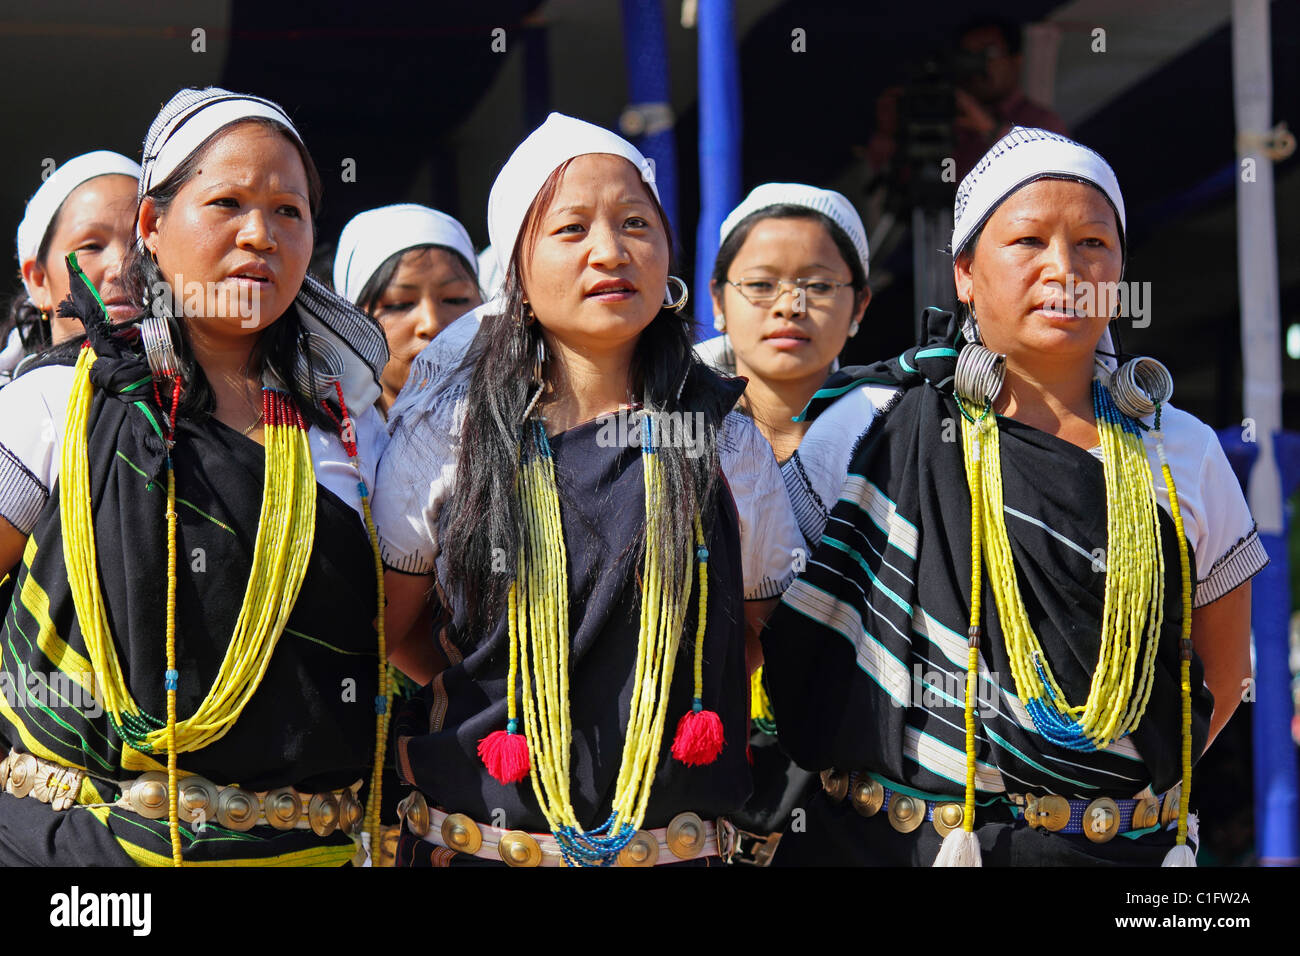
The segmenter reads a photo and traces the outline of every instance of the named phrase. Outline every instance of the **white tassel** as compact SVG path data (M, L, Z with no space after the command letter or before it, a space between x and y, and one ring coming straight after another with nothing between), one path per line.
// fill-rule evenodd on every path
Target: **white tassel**
M1161 867L1197 867L1195 854L1188 845L1177 845L1170 850L1162 862Z
M1199 844L1199 820L1197 814L1189 812L1187 820L1187 844L1176 846L1169 851L1162 863L1162 867L1197 867L1196 854L1189 844Z
M982 867L982 858L978 839L975 834L960 827L952 831L944 838L939 852L933 864L934 867Z

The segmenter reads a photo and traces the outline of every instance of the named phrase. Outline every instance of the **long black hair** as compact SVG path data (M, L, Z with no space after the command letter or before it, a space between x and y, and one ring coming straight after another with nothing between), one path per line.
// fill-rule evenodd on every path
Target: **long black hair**
M520 506L516 493L524 413L537 388L533 374L542 352L542 324L527 319L522 276L523 261L569 162L554 170L529 208L507 269L501 313L484 317L462 367L470 374L456 476L456 486L439 524L454 604L465 613L460 638L467 645L483 638L499 618L516 571L516 555L524 539ZM700 444L688 455L686 448L661 446L658 452L665 476L660 530L657 542L666 581L679 581L694 552L694 521L698 512L707 532L711 523L718 471L716 422L708 421ZM687 377L711 376L693 353L693 319L686 313L662 308L637 340L630 372L631 387L642 396L642 409L652 414L684 410L693 400ZM665 212L648 190L672 249L672 237ZM551 362L540 363L548 390L558 381ZM642 552L647 545L644 532L627 547Z

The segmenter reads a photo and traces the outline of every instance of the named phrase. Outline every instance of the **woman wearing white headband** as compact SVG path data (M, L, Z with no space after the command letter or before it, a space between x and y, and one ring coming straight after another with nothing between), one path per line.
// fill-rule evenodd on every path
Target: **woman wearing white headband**
M1188 814L1192 765L1233 713L1249 675L1250 578L1268 562L1244 499L1213 430L1169 404L1173 380L1155 359L1126 357L1112 342L1125 252L1125 206L1112 170L1098 154L1054 132L1016 127L996 144L958 187L952 248L958 296L968 311L962 333L949 313L929 312L927 340L895 360L834 375L809 411L855 449L840 484L820 497L835 502L826 522L810 505L801 515L805 534L822 542L772 619L763 639L782 743L802 766L823 771L824 792L810 803L806 831L783 839L776 863L935 865L1194 865L1195 817ZM877 389L872 415L834 419L832 411L853 389Z
M0 705L0 734L9 750L0 766L0 863L181 865L212 863L342 865L355 858L362 828L377 832L375 793L363 811L364 781L378 779L387 717L382 633L373 624L383 601L376 539L367 544L368 492L385 431L373 406L387 349L375 323L306 275L321 184L311 160L288 116L270 101L211 89L181 91L164 106L145 137L138 217L139 244L128 259L122 285L148 308L140 320L116 327L75 255L69 257L72 308L88 333L75 365L40 365L0 391L0 560L10 572L2 674L23 698L19 707Z
M390 358L380 379L384 390L380 405L386 413L407 380L412 360L424 347L455 320L482 303L475 264L478 260L468 233L457 220L437 210L415 204L398 204L365 211L352 218L342 231L334 264L334 283L337 291L380 322L388 342Z
M23 219L17 230L17 253L24 290L11 307L10 327L24 339L14 358L14 365L24 351L66 341L80 335L83 327L76 319L57 315L57 306L70 292L64 257L74 250L87 277L100 289L112 321L123 321L135 315L139 307L128 299L120 283L122 263L134 236L136 199L140 167L130 159L115 152L99 150L78 156L58 167L28 201ZM0 355L0 363L10 370L15 366ZM11 335L6 350L14 343Z
M746 753L746 645L789 578L797 535L770 449L748 419L730 412L743 386L718 377L693 357L683 282L669 275L671 239L649 164L627 141L599 127L555 113L516 149L493 185L488 212L490 237L507 270L499 311L485 315L464 367L438 379L413 376L392 412L392 440L381 463L376 512L389 580L389 632L403 643L393 658L431 685L395 730L400 774L419 789L405 801L398 865L473 862L471 855L512 865L645 865L707 860L734 847L711 821L742 804L751 788ZM426 625L410 626L433 592L438 618L436 644Z
M767 183L756 188L724 219L711 284L714 327L724 334L698 348L721 369L749 379L742 405L772 445L779 463L787 460L799 444L808 423L793 421L837 364L836 359L849 337L856 335L872 293L867 283L869 263L866 233L857 211L840 193L795 183Z
M766 183L755 188L723 221L711 284L714 325L722 334L697 346L697 352L723 372L745 376L749 381L740 404L772 446L778 462L785 463L799 445L809 425L797 417L838 364L837 357L850 337L856 334L872 293L867 283L869 264L867 237L858 212L841 193L796 183ZM734 816L737 824L775 844L770 835L780 830L793 807L799 805L810 779L777 747L775 718L766 695L761 668L751 678L751 707L755 730L750 740L755 782L754 798Z

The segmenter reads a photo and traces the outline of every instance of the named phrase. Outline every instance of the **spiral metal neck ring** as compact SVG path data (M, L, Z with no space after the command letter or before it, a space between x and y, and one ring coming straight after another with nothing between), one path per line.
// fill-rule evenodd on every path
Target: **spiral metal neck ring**
M954 390L959 398L979 406L991 403L996 399L1004 383L1006 371L1006 355L992 351L982 345L973 343L965 345L959 354L954 375Z
M1128 360L1112 374L1109 385L1112 398L1122 413L1133 419L1140 419L1153 414L1157 404L1163 405L1171 399L1173 391L1173 379L1166 366L1157 360L1149 357L1141 357Z
M294 370L295 385L300 394L310 396L317 401L324 400L333 394L337 383L343 380L345 369L343 359L336 346L319 334L308 332L303 335Z

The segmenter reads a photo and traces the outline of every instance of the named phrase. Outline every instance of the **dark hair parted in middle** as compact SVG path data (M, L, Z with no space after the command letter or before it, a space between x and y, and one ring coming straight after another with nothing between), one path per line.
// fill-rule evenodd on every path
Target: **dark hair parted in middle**
M540 224L572 159L554 170L531 203L507 270L501 314L485 316L461 368L471 369L454 490L439 525L461 640L468 646L486 637L499 618L516 571L515 557L525 540L516 490L524 412L537 387L532 380L543 344L541 322L527 320L522 265L534 246ZM716 422L707 421L703 443L691 457L685 447L660 446L657 452L664 467L663 519L656 545L665 562L665 580L678 581L694 554L694 520L698 511L707 535L711 523L718 471ZM640 394L644 412L682 411L692 400L692 388L683 389L687 376L717 378L696 359L693 349L694 322L688 313L661 308L637 340L630 372L632 395ZM671 248L672 235L662 206L647 188ZM542 362L542 372L549 391L557 378L551 362ZM495 548L505 554L507 571L493 570ZM647 544L644 532L628 546L642 553Z

